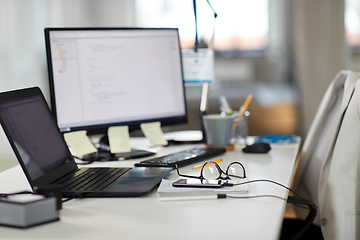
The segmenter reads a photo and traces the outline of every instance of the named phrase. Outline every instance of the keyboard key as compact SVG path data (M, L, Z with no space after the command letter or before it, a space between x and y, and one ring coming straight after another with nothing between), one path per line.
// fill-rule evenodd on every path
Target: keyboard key
M79 191L85 191L102 190L110 184L119 178L131 168L90 168L69 181L70 182L62 182L58 183L63 186L64 190Z

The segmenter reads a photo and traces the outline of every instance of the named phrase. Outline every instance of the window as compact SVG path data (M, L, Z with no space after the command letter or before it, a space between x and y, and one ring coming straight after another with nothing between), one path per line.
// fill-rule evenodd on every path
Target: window
M214 49L220 51L243 50L256 50L266 48L268 41L269 23L268 0L209 0L196 0L197 14L197 19L198 39L208 45L211 41L215 27ZM175 27L179 28L182 48L193 48L195 41L195 23L193 1L189 0L154 0L150 1L146 0L136 0L135 8L136 14L136 22L138 27ZM213 10L209 4L209 2L218 15L215 21Z
M353 51L359 52L360 48L360 1L358 0L346 0L345 3L345 31L346 41Z

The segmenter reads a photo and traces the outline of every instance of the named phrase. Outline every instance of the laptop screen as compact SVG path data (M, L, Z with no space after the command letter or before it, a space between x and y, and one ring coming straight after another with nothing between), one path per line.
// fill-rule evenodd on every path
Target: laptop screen
M0 102L0 115L2 119L2 123L4 130L6 130L9 140L12 141L12 145L21 157L22 165L25 166L32 180L33 180L49 172L71 160L69 157L69 152L51 116L47 105L41 96L31 96L31 97L12 100L13 101Z

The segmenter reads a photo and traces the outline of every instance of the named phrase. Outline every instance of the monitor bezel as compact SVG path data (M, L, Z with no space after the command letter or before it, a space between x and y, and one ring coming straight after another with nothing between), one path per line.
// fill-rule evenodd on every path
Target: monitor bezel
M182 54L181 52L180 39L178 40L180 52L180 63L182 84L183 98L184 105L185 111L184 115L174 117L170 117L150 119L142 119L137 121L119 122L106 123L106 124L89 125L77 127L72 127L70 131L66 131L62 130L62 133L82 130L86 130L88 135L102 134L106 134L109 127L114 126L128 126L130 132L140 129L140 124L157 121L161 122L161 126L169 126L183 124L188 124L188 113L186 99L185 84L183 72ZM165 31L168 30L177 31L177 35L179 36L179 32L177 28L135 28L113 27L86 27L80 28L76 27L72 28L56 28L50 27L44 29L45 37L46 53L48 74L50 94L50 100L51 110L57 123L56 98L55 91L52 59L51 55L50 40L50 32L53 31L106 31L119 30L123 31L134 30L142 31L155 30L161 30Z

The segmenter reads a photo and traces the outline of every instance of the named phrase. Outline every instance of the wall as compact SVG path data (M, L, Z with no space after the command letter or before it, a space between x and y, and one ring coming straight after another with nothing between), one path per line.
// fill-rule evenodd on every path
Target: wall
M45 98L49 101L48 81L44 39L44 27L76 27L111 26L118 27L135 26L134 13L135 9L133 0L41 0L0 0L0 29L1 33L0 44L0 91L5 91L34 86L39 86L43 91ZM280 86L272 86L277 82L288 82L289 62L287 33L283 25L286 24L285 17L287 0L272 0L270 6L270 14L271 22L269 40L270 44L264 55L257 57L244 58L240 59L232 58L217 59L215 67L217 82L211 86L210 99L211 111L215 113L219 112L219 96L224 95L228 97L234 109L238 109L250 92L254 93L255 97L251 107L262 106L271 102L275 104L282 103L296 104L297 99L296 92L292 85ZM200 98L200 87L186 87L190 124L169 129L172 130L189 128L194 129L199 126L198 109ZM0 132L0 158L13 158L12 152L1 129ZM262 121L265 126L267 121Z
M0 30L1 34L0 41L0 91L3 91L34 86L39 86L42 90L47 100L49 101L48 79L45 50L44 31L44 27L80 27L103 26L133 26L135 21L134 17L134 1L130 0L103 0L99 1L77 0L49 0L45 1L41 0L0 0ZM1 128L0 129L0 170L13 165L16 161L13 153Z

